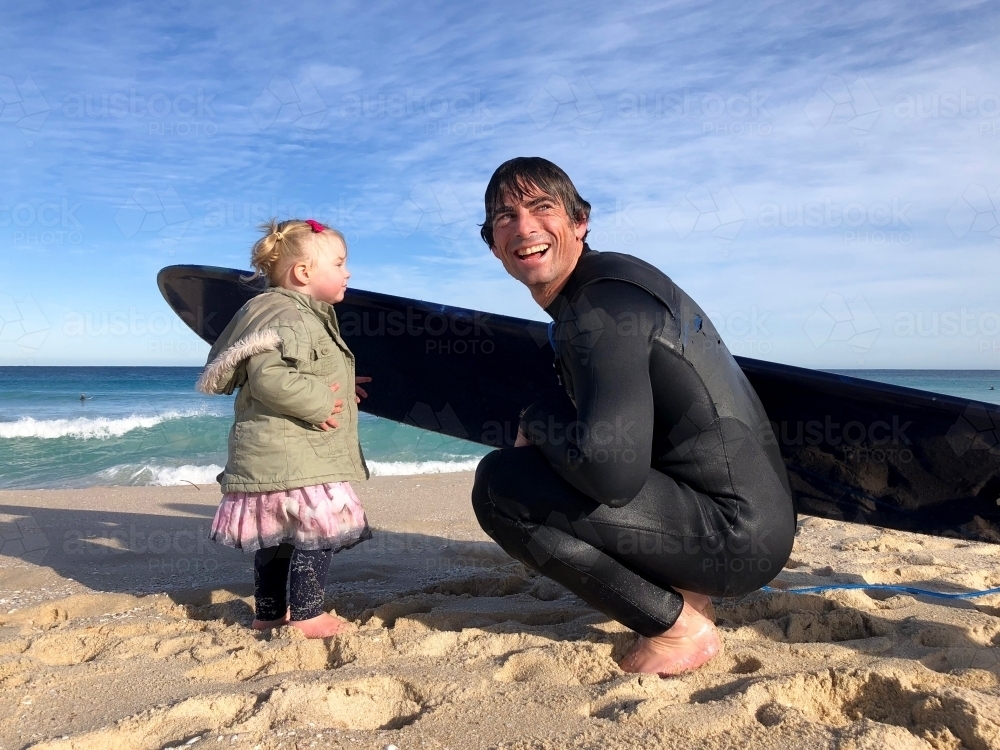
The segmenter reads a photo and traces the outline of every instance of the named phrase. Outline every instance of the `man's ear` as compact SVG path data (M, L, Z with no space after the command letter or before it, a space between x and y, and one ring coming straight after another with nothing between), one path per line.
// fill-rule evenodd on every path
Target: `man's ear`
M491 245L490 244L490 249L493 255L498 259L502 260L500 253L496 248L495 246Z
M574 226L574 235L577 240L582 240L586 235L589 228L589 217L583 216Z

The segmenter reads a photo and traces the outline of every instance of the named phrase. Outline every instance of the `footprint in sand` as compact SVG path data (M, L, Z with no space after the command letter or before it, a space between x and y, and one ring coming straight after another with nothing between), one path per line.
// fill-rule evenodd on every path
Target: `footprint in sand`
M576 643L559 642L518 652L505 659L501 667L494 675L494 679L501 682L526 682L563 685L592 685L602 683L621 675L621 671L612 658L612 644Z
M932 743L936 747L1000 747L1000 725L993 717L1000 716L1000 698L979 693L969 689L943 686L940 680L929 680L924 676L891 669L882 671L838 669L829 669L820 672L800 673L780 682L758 682L748 688L745 695L748 706L759 722L767 726L774 726L794 718L839 727L875 722L903 728L913 736Z
M143 750L192 744L207 733L242 734L262 738L277 729L292 730L309 726L366 730L398 729L415 721L424 709L425 703L416 687L400 679L385 676L355 680L337 684L284 683L265 695L215 695L190 698L170 707L150 710L97 730L35 745L35 750Z

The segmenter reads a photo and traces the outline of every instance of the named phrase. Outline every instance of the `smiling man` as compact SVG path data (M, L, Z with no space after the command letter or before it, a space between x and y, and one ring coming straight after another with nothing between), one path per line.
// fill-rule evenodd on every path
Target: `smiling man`
M521 157L498 167L486 189L482 236L510 275L527 286L534 300L554 319L549 334L568 401L532 404L523 411L516 446L491 453L480 463L473 492L473 505L483 529L513 557L561 584L607 615L637 632L640 637L620 664L625 671L672 675L702 666L722 648L709 596L736 596L761 587L782 569L791 551L796 521L785 469L761 403L708 318L686 294L655 267L629 255L595 252L586 245L590 207L561 169L545 159Z

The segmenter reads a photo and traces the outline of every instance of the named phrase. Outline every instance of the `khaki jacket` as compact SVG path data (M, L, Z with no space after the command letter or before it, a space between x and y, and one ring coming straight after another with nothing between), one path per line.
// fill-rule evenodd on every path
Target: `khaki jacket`
M246 303L237 313L212 348L197 387L203 393L230 394L237 390L234 424L229 435L227 465L220 479L223 492L263 492L296 488L330 482L367 479L369 475L358 437L358 410L354 398L355 358L341 337L334 307L306 295L274 286ZM340 427L325 432L315 426L325 421L338 398L343 400L343 411L335 417ZM341 386L335 395L328 387L335 382Z

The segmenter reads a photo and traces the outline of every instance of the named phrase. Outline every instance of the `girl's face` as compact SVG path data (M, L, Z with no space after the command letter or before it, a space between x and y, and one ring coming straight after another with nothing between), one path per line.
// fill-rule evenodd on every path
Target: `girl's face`
M331 233L325 236L318 234L310 238L313 244L312 251L312 266L309 270L307 283L303 285L302 291L321 301L331 304L340 303L345 295L350 274L347 268L346 247L336 236Z

